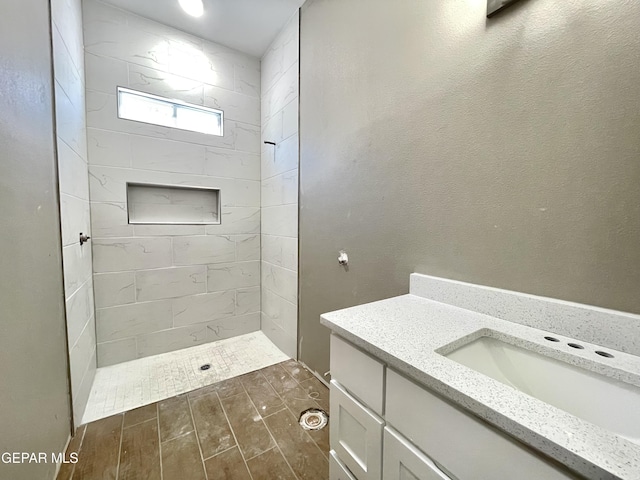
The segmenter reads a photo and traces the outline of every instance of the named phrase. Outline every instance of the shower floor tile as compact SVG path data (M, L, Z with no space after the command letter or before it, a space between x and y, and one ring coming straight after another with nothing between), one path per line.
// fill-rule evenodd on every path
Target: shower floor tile
M124 412L203 387L288 360L290 358L279 350L261 331L216 342L114 365L97 369L88 404L82 420L83 424ZM202 364L211 364L211 369L204 371L199 370Z

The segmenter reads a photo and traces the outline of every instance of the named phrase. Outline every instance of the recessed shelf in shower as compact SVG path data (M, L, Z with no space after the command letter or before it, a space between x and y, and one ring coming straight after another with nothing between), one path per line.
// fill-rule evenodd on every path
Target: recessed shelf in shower
M220 224L220 190L215 188L133 183L127 183L127 200L128 220L129 224L148 224L191 225Z

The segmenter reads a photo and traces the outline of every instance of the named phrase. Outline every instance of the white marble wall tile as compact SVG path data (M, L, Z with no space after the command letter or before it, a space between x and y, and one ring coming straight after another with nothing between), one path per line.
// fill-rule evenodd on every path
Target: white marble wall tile
M262 233L269 235L278 235L292 237L296 237L298 229L298 205L296 204L268 207L262 208Z
M128 223L127 204L114 202L104 203L93 202L91 205L91 215L92 235L94 239L109 237L128 237L133 236L133 226Z
M282 47L283 63L282 61L283 69L286 71L290 66L299 61L299 22L300 24L299 10L297 10L288 21L279 37Z
M264 207L288 204L297 204L298 200L298 170L296 169L262 181L261 204Z
M54 24L52 28L52 38L54 57L54 77L66 94L72 105L81 112L84 108L84 79L80 76L78 68L68 51L58 27Z
M260 98L261 86L261 82L260 80L261 74L259 62L256 66L256 64L235 64L235 81L234 88L236 92Z
M263 287L261 292L262 300L262 313L268 317L272 322L280 327L287 334L295 337L297 333L297 305L287 300L265 287Z
M233 316L235 312L236 293L234 289L229 291L212 293L178 298L173 301L173 326L176 327L212 321Z
M261 164L262 174L262 178L266 179L298 168L298 158L299 152L298 135L294 135L280 143L275 148L274 152L274 146L266 145L264 151Z
M83 285L66 300L67 332L68 341L70 346L75 345L87 324L94 314L93 284L90 277Z
M221 291L230 289L251 287L260 285L260 261L252 261L250 262L241 262L222 264L209 265L207 268L207 283L209 292Z
M134 225L134 236L180 236L187 235L191 236L196 235L205 235L206 230L204 225Z
M150 134L154 133L154 136L166 136L161 129L146 124L139 124L119 119L117 112L117 96L114 88L111 94L92 90L88 90L86 96L86 110L87 126L92 128L129 133L137 133L138 129L146 133Z
M81 107L77 108L73 105L62 87L55 81L55 97L56 101L55 114L57 134L59 138L77 154L82 158L87 158L86 131L86 127L84 111Z
M159 354L203 344L208 341L208 331L207 324L198 324L182 327L173 328L169 330L157 331L152 333L141 335L137 338L138 358L142 357Z
M261 88L264 96L270 90L285 71L284 64L284 50L280 36L279 36L269 47L263 56L261 64Z
M260 126L260 100L256 97L250 96L213 86L206 86L204 89L204 105L208 107L223 110L224 114L224 118L250 124L256 126Z
M51 4L52 26L53 73L55 79L57 144L61 223L62 231L68 346L70 359L72 404L74 419L79 424L85 409L96 369L95 350L95 330L93 288L91 280L91 246L80 247L78 236L80 232L91 235L87 159L83 42L80 0L53 0Z
M59 184L60 192L68 194L87 201L89 200L89 187L87 179L87 164L83 159L63 141L58 143L58 166Z
M285 139L289 138L295 134L297 138L297 134L299 125L299 104L297 98L285 106L282 112L282 138Z
M207 234L244 234L260 233L260 228L261 212L259 207L222 207L222 217L220 225L207 225L206 230Z
M81 0L51 0L51 13L53 22L58 30L62 35L63 41L77 70L80 72L83 70L83 42Z
M207 148L206 153L206 159L205 174L210 176L219 177L226 177L239 179L260 180L260 156L255 154L226 149L212 148Z
M262 312L261 319L261 330L279 349L291 358L298 358L297 347L297 336L288 335L282 328L277 325L268 317Z
M126 190L126 175L128 171L109 167L97 166L90 165L89 170L89 185L91 202L111 202L122 203L126 202L127 197Z
M262 141L269 141L278 144L283 141L282 130L282 111L280 111L269 118L263 116L263 120L261 128ZM261 147L261 154L263 158L267 158L272 161L275 150L275 147L264 143Z
M202 82L156 69L132 64L129 68L128 84L131 89L157 95L171 99L177 99L186 102L198 105L203 105L205 85Z
M107 238L92 240L94 265L94 272L99 273L167 267L172 266L171 240L167 238Z
M261 103L262 114L267 118L272 118L277 112L281 110L292 101L297 101L298 95L299 72L298 63L296 62L282 75L272 88L267 91L263 97Z
M146 34L162 39L149 49L150 55L137 51L134 58L128 59L132 63L136 63L164 71L170 74L178 75L198 82L210 84L217 81L217 75L211 70L210 60L203 51L202 46L204 41L169 27L150 21L146 32L139 30ZM145 40L140 37L139 43L144 46ZM139 41L136 36L133 41ZM152 60L151 64L148 60Z
M177 237L173 239L173 256L175 265L197 265L232 262L236 260L236 244L233 238L229 236L221 236L207 235L205 236L195 236L191 237L187 236Z
M78 242L63 248L63 264L65 292L66 297L69 298L87 279L91 277L92 258L90 245L86 245L80 246Z
M86 87L89 90L115 95L117 86L125 87L129 87L129 81L127 63L117 59L103 56L99 56L88 53L85 55Z
M203 52L208 62L208 77L205 81L205 83L230 90L234 90L235 83L234 79L235 73L235 65L251 65L259 67L259 63L257 59L248 60L246 56L221 45L206 41L203 41Z
M96 358L96 348L94 347L86 366L86 370L79 385L74 392L72 389L72 406L74 418L76 423L80 423L88 403L89 398L92 388L96 372L97 363ZM93 321L89 327L93 329Z
M95 302L97 308L102 308L121 305L130 304L135 302L135 274L132 272L120 272L118 273L113 273L95 274L93 278L94 282Z
M200 43L192 37L154 22L148 22L149 28L143 30L136 27L138 17L130 16L129 21L130 25L128 30L129 40L126 50L120 52L117 58L122 58L133 64L154 68L172 74L178 75L202 82L212 80L208 66L208 59L203 53L201 47L194 43Z
M263 262L261 276L262 282L261 284L263 288L270 290L292 303L296 303L298 294L297 273L274 265Z
M156 170L170 172L194 174L202 175L205 171L205 146L190 144L183 142L172 141L155 138L134 135L131 136L132 164L133 168L149 170Z
M129 13L127 13L127 25L135 30L141 31L155 35L164 37L176 49L180 51L193 52L201 52L204 40L198 37L147 18Z
M260 141L261 137L261 132L260 128L261 127L243 123L235 122L235 130L234 134L235 140L234 145L237 150L252 153L259 154L261 151Z
M99 367L103 367L129 361L133 360L137 358L137 353L136 338L128 338L109 342L98 343L97 348L97 361Z
M206 267L202 265L190 267L177 267L161 269L145 270L137 271L135 275L136 287L136 298L137 302L179 297L201 293L205 293L207 289L206 284Z
M242 289L238 289L236 292L236 296L235 315L244 315L246 314L260 312L261 302L261 297L260 286Z
M221 195L221 205L229 207L260 207L260 181L237 179L221 179L216 182L220 185ZM225 189L225 184L228 185Z
M207 326L207 337L208 341L217 341L253 332L260 329L260 313L251 313L251 314L233 317L228 318L211 322Z
M298 161L299 151L298 132L299 48L299 15L296 11L262 58L262 79L263 93L261 103L262 127L262 140L277 142L276 146L263 145L261 149L261 200L262 212L261 235L261 275L262 279L261 306L261 329L278 347L295 358L297 354L297 280L298 246L297 238L298 220Z
M97 310L96 329L98 338L103 342L127 338L147 333L172 328L172 312L171 301L165 300L154 302L147 302L107 308Z
M293 237L287 237L268 235L263 235L261 240L262 256L262 261L276 265L290 270L297 271L298 267L298 239Z
M89 202L63 193L60 195L61 221L62 238L63 246L69 246L79 241L79 233L82 232L91 236L91 232L89 206Z
M88 367L95 353L96 344L95 331L92 327L94 323L91 321L86 324L76 343L71 347L70 354L70 375L71 379L72 395L77 392L82 383L83 378Z
M114 37L110 30L114 27L127 26L127 15L124 11L94 0L86 0L82 2L82 14L84 30L84 34L85 48L92 43L93 37L104 36L104 40L114 42Z
M256 234L252 235L235 235L233 239L235 243L236 261L245 261L260 260L260 235Z
M88 155L89 164L118 167L131 167L131 143L130 136L127 134L92 128L87 128Z
M223 125L223 136L210 135L172 128L159 127L167 138L174 140L204 145L207 146L232 149L236 148L236 122L225 118Z

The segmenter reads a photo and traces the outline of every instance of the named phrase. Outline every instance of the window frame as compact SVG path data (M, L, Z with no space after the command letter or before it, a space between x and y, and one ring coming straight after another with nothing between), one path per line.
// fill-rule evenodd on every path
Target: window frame
M176 99L165 97L120 86L116 86L116 111L118 119L179 130L206 135L224 137L224 111L222 110L195 104ZM139 120L121 116L120 108L121 102L121 93L142 97L163 102L167 104L173 105L173 117L176 118L177 106L202 112L211 113L218 115L220 120L220 134L209 133L186 128L182 128L178 126L170 126L162 124Z

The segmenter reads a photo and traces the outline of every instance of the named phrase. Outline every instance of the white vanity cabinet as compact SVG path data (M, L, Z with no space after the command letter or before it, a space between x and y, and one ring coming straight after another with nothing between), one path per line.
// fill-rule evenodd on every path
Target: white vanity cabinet
M330 480L541 480L563 480L579 478L560 465L540 455L528 447L384 365L380 360L364 352L334 334L331 340L331 435Z
M386 480L448 480L451 478L446 475L436 466L434 462L425 455L406 439L390 427L385 427L384 436L383 477Z

